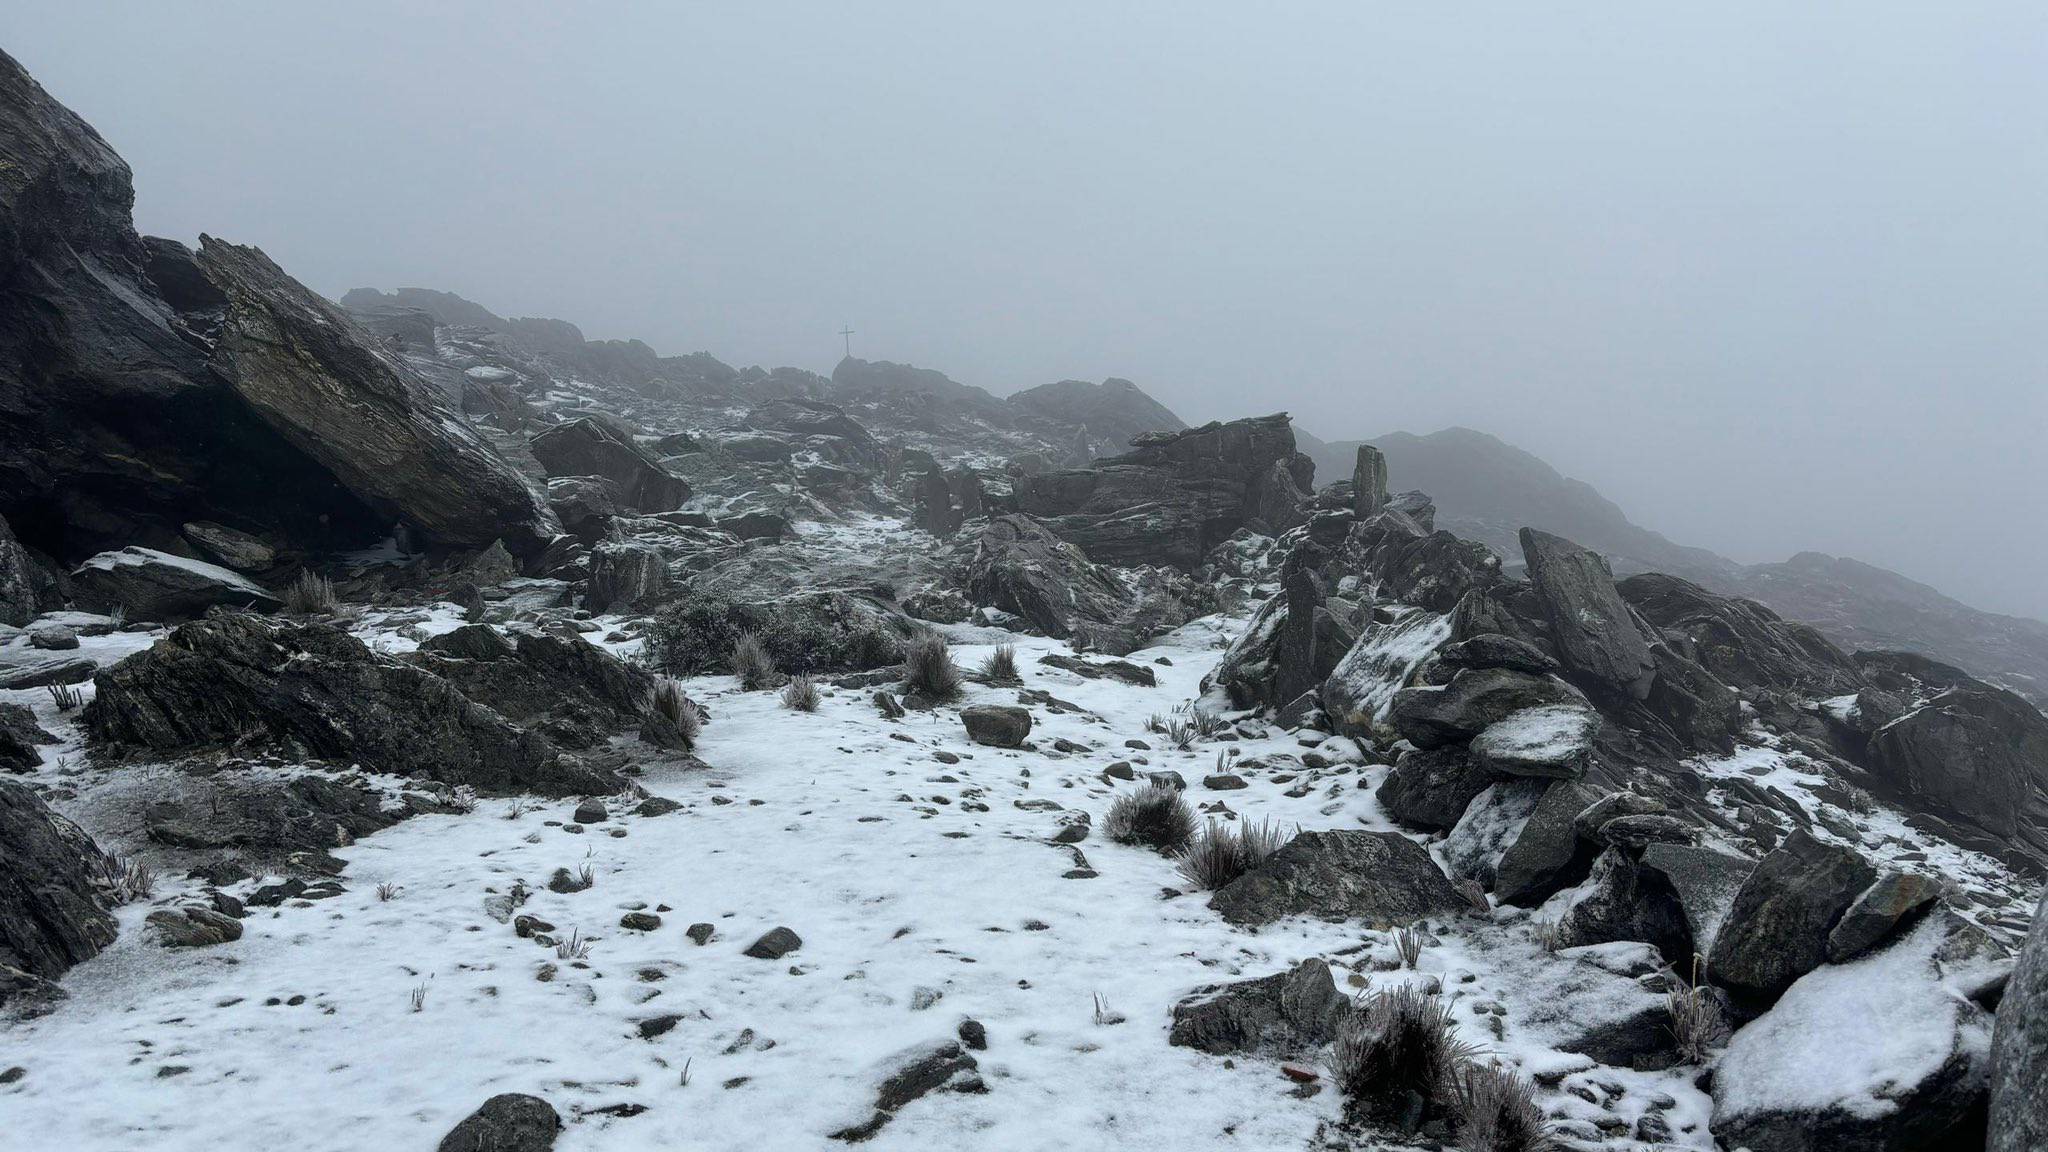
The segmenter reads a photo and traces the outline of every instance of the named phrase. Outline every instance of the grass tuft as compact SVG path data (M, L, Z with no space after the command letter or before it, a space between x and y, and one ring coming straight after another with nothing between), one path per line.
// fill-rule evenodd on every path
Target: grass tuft
M1177 790L1167 785L1154 783L1138 791L1121 795L1113 802L1105 819L1105 835L1116 843L1147 846L1166 853L1178 853L1188 847L1196 832L1197 818L1193 809Z
M1021 678L1016 662L1015 646L1010 644L999 645L980 665L980 675L988 682L1002 684L1018 683Z
M773 686L776 676L774 663L762 642L754 633L740 633L733 646L731 658L731 672L739 679L741 689L748 691L760 690Z
M809 675L797 675L782 689L781 698L784 707L801 712L812 713L817 711L820 705L820 695L815 681Z
M340 612L342 606L331 581L326 576L307 570L302 572L285 593L286 611L291 614L305 616L334 615Z
M906 653L905 666L905 681L907 692L936 701L949 701L958 698L963 690L960 669L952 661L950 647L944 636L934 632L925 634L913 642Z
M1411 984L1367 995L1340 1027L1329 1062L1332 1077L1354 1119L1395 1124L1407 1130L1444 1114L1454 1094L1461 1066L1479 1051L1477 1047L1459 1039L1448 1007L1436 996Z
M1220 889L1244 874L1273 854L1284 843L1283 834L1269 822L1228 824L1211 817L1203 829L1176 857L1177 870L1194 888L1211 890Z

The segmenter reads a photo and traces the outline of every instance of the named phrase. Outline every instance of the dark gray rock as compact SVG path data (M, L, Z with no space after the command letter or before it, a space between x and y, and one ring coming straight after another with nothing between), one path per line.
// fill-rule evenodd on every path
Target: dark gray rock
M972 602L1021 617L1032 629L1055 638L1080 640L1098 651L1119 655L1144 645L1154 634L1185 622L1189 612L1173 595L1144 595L1037 520L1018 514L994 515L976 537L953 579ZM1175 586L1170 577L1158 577L1162 594Z
M1863 677L1847 654L1809 625L1789 622L1756 601L1715 595L1686 580L1660 573L1643 573L1618 582L1617 589L1626 602L1669 638L1682 641L1682 654L1706 668L1720 683L1747 688L1775 688L1825 696L1854 692L1863 685Z
M1647 695L1656 670L1656 663L1629 607L1616 588L1606 559L1565 539L1524 526L1518 534L1533 589L1542 604L1560 659L1567 667L1613 689L1642 700Z
M667 561L661 550L653 545L630 541L601 541L592 547L586 601L595 611L614 613L650 611L673 599L681 590L672 587Z
M425 641L404 659L455 686L464 695L518 724L536 725L558 744L580 748L596 746L615 731L650 720L654 679L646 670L624 661L579 636L515 627L508 636L487 625L469 624Z
M1338 1027L1351 1012L1351 1000L1338 990L1326 963L1312 958L1287 971L1248 981L1204 987L1174 1007L1169 1043L1218 1055L1261 1051L1289 1057L1311 1052L1334 1039Z
M1646 870L1658 872L1675 892L1689 930L1696 954L1709 955L1720 930L1755 862L1711 849L1677 844L1652 844L1642 850L1639 864Z
M153 647L100 672L83 720L94 743L164 755L224 747L285 746L317 758L491 791L531 790L551 794L607 794L621 787L617 777L570 762L539 734L521 731L496 711L474 703L448 681L412 664L373 652L353 635L323 624L289 624L230 614L184 625Z
M680 507L692 495L688 482L668 471L650 452L608 424L586 417L554 426L531 438L529 448L550 477L571 476L600 476L612 481L624 508L650 512L666 512Z
M177 908L152 911L145 919L165 946L175 948L208 947L239 940L244 932L239 920L209 908L193 906L182 906Z
M1692 954L1692 939L1679 901L1660 873L1640 867L1634 858L1621 848L1609 848L1598 857L1575 902L1557 919L1556 938L1560 948L1636 940L1651 945L1675 965L1688 962Z
M42 762L39 747L59 743L58 739L42 729L36 721L33 711L22 704L0 703L0 772L23 773L33 771Z
M1351 524L1337 554L1337 566L1343 571L1370 575L1380 598L1443 613L1452 611L1467 594L1493 586L1501 580L1500 557L1485 545L1444 532L1432 532L1408 515L1390 506L1371 518Z
M1530 641L1498 633L1483 633L1443 646L1438 652L1439 660L1448 665L1461 668L1506 668L1538 675L1550 673L1558 668L1557 662Z
M556 1110L543 1099L523 1094L509 1093L492 1097L474 1113L462 1121L441 1140L437 1152L551 1152L562 1125Z
M2048 1146L2048 895L2044 895L1999 1005L1994 1029L1989 1071L1989 1118L1985 1152L2034 1152Z
M937 1090L975 1093L986 1092L986 1086L977 1074L978 1064L957 1042L947 1041L917 1055L883 1081L878 1091L874 1114L863 1124L832 1132L831 1137L851 1143L869 1140L903 1107Z
M224 566L242 572L260 572L272 567L276 561L276 550L260 538L224 525L208 521L186 522L182 527L184 537L202 551Z
M1576 704L1557 704L1521 709L1485 727L1472 741L1468 749L1475 760L1498 775L1570 779L1582 778L1592 761L1594 741L1602 725L1599 716L1591 708Z
M1584 877L1597 853L1575 832L1575 817L1594 799L1591 790L1576 782L1556 781L1547 788L1512 843L1504 851L1494 872L1493 892L1497 900L1504 904L1533 905Z
M98 883L108 870L108 859L81 828L55 813L28 787L0 780L0 892L0 970L18 970L33 978L12 983L16 991L39 996L37 981L54 981L72 966L91 958L114 941L118 925L105 907ZM0 1005L8 1004L10 982L0 979Z
M27 552L15 538L5 518L0 516L0 625L23 626L37 616L42 609L41 576Z
M234 849L260 858L281 859L295 852L322 852L350 845L358 839L394 825L408 814L405 809L386 811L381 793L346 784L312 772L287 780L211 777L193 783L174 799L152 800L143 808L144 834L153 842L172 847L197 850Z
M2001 839L2020 842L2039 860L2048 844L2048 817L2038 799L2048 779L2048 718L2017 695L1971 681L1939 693L1931 702L1878 729L1868 742L1870 768L1914 804L1966 822Z
M779 959L801 948L804 943L797 933L786 927L778 926L763 935L747 948L744 954L752 958L774 960Z
M1378 448L1368 444L1362 444L1358 446L1353 475L1353 490L1354 494L1353 513L1358 520L1364 521L1377 514L1387 503L1387 467L1384 455Z
M1031 714L1027 709L1012 705L972 705L961 709L960 716L969 737L975 743L997 747L1012 748L1020 747L1029 736L1032 726Z
M1892 934L1904 921L1930 906L1940 894L1940 884L1932 878L1918 873L1888 871L1856 897L1828 936L1827 957L1830 962L1844 962L1870 949Z
M1432 830L1448 830L1456 826L1474 797L1499 778L1497 774L1475 761L1464 748L1452 747L1404 752L1376 791L1377 799L1390 816L1404 824Z
M146 548L133 546L92 556L71 574L80 602L96 610L124 609L130 619L171 622L198 617L214 606L222 606L271 611L283 606L280 598L236 572L204 561L193 560Z
M1327 919L1354 919L1373 924L1405 924L1426 916L1455 914L1470 906L1421 846L1400 834L1345 830L1300 833L1261 864L1216 892L1209 903L1227 921L1238 926L1256 926L1297 914Z
M1826 960L1829 933L1855 898L1877 878L1874 869L1855 850L1823 843L1805 832L1795 830L1751 872L1739 891L1709 955L1708 968L1716 982L1741 994L1772 998Z
M25 632L32 648L45 651L66 651L79 649L80 644L78 634L70 628L48 622L33 623Z
M1524 708L1584 702L1577 690L1559 680L1501 668L1462 669L1443 687L1423 686L1404 688L1395 695L1388 718L1398 733L1421 749L1468 741L1493 724Z
M1694 844L1698 838L1698 829L1683 819L1664 813L1619 815L1599 825L1593 838L1596 843L1619 848L1641 849L1653 844Z

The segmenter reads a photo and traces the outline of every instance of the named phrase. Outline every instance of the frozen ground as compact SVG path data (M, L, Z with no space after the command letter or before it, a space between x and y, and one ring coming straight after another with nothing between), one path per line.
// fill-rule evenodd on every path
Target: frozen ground
M0 1063L29 1070L0 1093L9 1135L63 1150L426 1149L488 1095L517 1090L550 1099L568 1122L561 1149L830 1147L828 1133L866 1118L877 1082L916 1048L951 1038L966 1017L986 1025L985 1095L935 1094L905 1108L871 1145L878 1148L1303 1148L1340 1109L1332 1092L1301 1098L1271 1060L1216 1058L1166 1044L1171 1006L1199 985L1275 972L1313 955L1328 958L1351 989L1399 977L1440 979L1473 1038L1553 1079L1545 1104L1599 1119L1593 1098L1627 1085L1621 1114L1660 1091L1678 1101L1667 1117L1704 1148L1707 1102L1682 1073L1629 1074L1546 1049L1545 989L1589 965L1542 953L1523 925L1440 924L1416 974L1372 971L1393 952L1383 932L1299 921L1254 934L1228 928L1158 855L1091 837L1078 846L1094 878L1065 878L1080 861L1050 840L1067 809L1102 819L1114 794L1101 769L1126 757L1183 773L1198 804L1303 827L1387 827L1370 793L1383 768L1303 768L1296 738L1277 731L1192 752L1127 750L1128 738L1165 746L1145 721L1191 698L1238 620L1196 622L1132 659L1155 667L1156 689L1082 678L1038 663L1056 641L1020 641L1025 686L1081 706L1079 714L1036 706L1035 752L973 747L950 710L886 722L861 691L830 691L814 716L782 710L774 693L742 693L724 676L690 683L712 715L699 752L712 769L650 772L644 787L684 806L663 817L621 815L577 835L564 828L574 804L488 800L469 816L419 816L346 849L345 895L254 910L239 943L179 953L161 948L141 927L148 904L123 908L120 942L66 977L73 998L58 1013L8 1030ZM564 961L487 913L484 900L523 882L534 894L521 910L595 942L585 962ZM779 962L742 955L755 938L779 924L796 930L804 946ZM1200 784L1227 748L1247 789L1211 793ZM546 890L551 872L590 863L597 883L572 895ZM661 908L658 930L622 930L622 913ZM642 1040L640 1022L671 1013L681 1018L666 1034ZM974 687L968 699L1010 703L1017 690ZM989 645L961 643L957 659L972 668ZM717 929L701 948L684 935L699 920ZM1052 749L1060 737L1091 749L1066 756ZM165 881L154 902L172 899L186 881ZM1097 1023L1097 998L1124 1022Z

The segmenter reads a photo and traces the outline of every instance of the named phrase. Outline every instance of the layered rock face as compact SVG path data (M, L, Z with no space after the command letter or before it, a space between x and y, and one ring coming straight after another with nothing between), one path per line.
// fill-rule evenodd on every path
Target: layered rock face
M1191 569L1215 546L1244 526L1275 535L1301 522L1314 467L1295 449L1292 430L1285 413L1174 432L1152 433L1134 438L1131 452L1097 461L1093 467L1020 477L1015 491L1018 510L1041 519L1097 561L1122 565L1159 564Z
M86 833L53 811L26 786L0 781L0 895L0 1006L8 1006L16 994L40 997L59 995L40 982L56 979L74 965L92 957L114 940L118 926L106 908L99 887L107 871L107 859Z
M533 437L528 446L551 477L602 477L615 485L620 499L627 508L653 512L674 510L691 496L688 482L668 472L651 454L630 439L596 420L585 418L557 425Z
M130 170L96 132L53 99L12 59L0 54L0 146L10 165L0 192L0 510L22 542L70 563L105 549L137 544L185 553L181 524L210 521L290 546L317 549L367 544L402 520L426 537L457 546L547 538L552 520L518 475L407 373L374 351L373 338L256 252L210 240L201 260L174 242L141 238L131 224Z

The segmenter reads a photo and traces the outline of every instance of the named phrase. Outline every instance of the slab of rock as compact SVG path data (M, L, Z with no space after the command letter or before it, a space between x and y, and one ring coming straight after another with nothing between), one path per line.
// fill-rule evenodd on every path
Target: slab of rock
M1468 746L1475 761L1497 774L1568 779L1581 778L1592 761L1593 741L1599 730L1601 720L1592 709L1576 704L1554 704L1519 710L1483 729Z
M863 1124L832 1132L832 1138L854 1143L870 1139L885 1126L899 1109L935 1091L942 1090L971 1093L986 1092L986 1085L977 1074L978 1064L957 1041L947 1041L915 1055L884 1080L878 1090L874 1114Z
M42 607L44 578L13 534L5 517L0 517L0 625L23 626L37 616Z
M1535 905L1586 875L1597 853L1576 831L1576 817L1594 797L1591 789L1572 781L1557 781L1548 786L1511 843L1502 854L1494 874L1494 895L1501 903Z
M1506 852L1515 844L1552 782L1530 778L1504 778L1488 786L1471 803L1459 821L1441 843L1438 853L1452 876L1477 884L1483 889L1495 886L1498 867Z
M1929 906L1939 896L1940 884L1932 878L1918 873L1888 871L1856 897L1829 935L1826 952L1830 962L1840 963L1861 954L1887 937L1906 919Z
M2023 834L2038 846L2042 836L2029 816L2029 802L2041 786L2042 765L2048 764L2048 718L2018 695L1972 682L1942 692L1927 704L1879 728L1869 739L1868 753L1872 769L1917 804L1967 821L1999 837L2012 838Z
M1399 734L1421 749L1468 741L1496 723L1523 709L1556 705L1583 704L1583 698L1575 689L1559 680L1503 668L1460 669L1447 685L1408 687L1395 694L1388 718Z
M1040 657L1041 664L1069 671L1088 679L1112 678L1134 686L1156 687L1156 675L1151 668L1121 660L1092 661L1054 652Z
M1985 1152L2031 1152L2048 1146L2048 895L2043 896L1998 1008L1990 1058L1989 1121Z
M146 916L146 923L155 929L164 946L176 948L208 947L240 939L244 929L239 920L208 908L193 906L153 911Z
M260 538L208 520L184 523L182 532L190 542L223 565L240 572L259 572L274 566L276 559L275 549Z
M1286 1056L1312 1052L1335 1038L1338 1026L1352 1012L1351 1000L1337 989L1327 964L1312 958L1287 971L1261 978L1199 989L1174 1007L1169 1043L1219 1055L1243 1052L1265 1052Z
M448 1133L439 1144L437 1152L551 1152L562 1125L556 1110L544 1100L530 1095L507 1093L493 1097Z
M222 775L191 784L192 791L173 800L153 800L144 806L145 835L155 843L189 850L234 849L259 857L282 858L296 852L326 851L350 845L360 838L392 826L408 815L408 809L385 810L381 793L346 784L314 772L287 780L270 778L238 779Z
M269 612L282 606L282 599L238 573L221 566L142 547L132 546L91 556L71 574L80 602L98 610L124 609L129 619L170 622L198 617L214 606L253 608Z
M1021 618L1032 630L1060 639L1085 638L1093 649L1114 654L1132 652L1158 632L1186 621L1186 610L1170 602L1173 597L1148 595L1121 580L1115 570L1090 560L1082 550L1030 516L1008 513L990 517L954 578L973 604L995 608Z
M23 773L35 770L42 762L39 747L59 743L58 739L40 727L32 710L22 704L0 703L0 772Z
M1603 557L1568 540L1526 526L1518 533L1530 581L1552 628L1552 634L1560 659L1567 667L1639 700L1647 696L1657 667L1653 655L1629 607L1616 588L1611 570Z
M1695 953L1710 955L1718 932L1755 862L1712 849L1666 843L1649 845L1641 851L1640 866L1661 874L1676 894L1692 939Z
M1375 793L1382 808L1400 823L1432 830L1449 830L1457 825L1472 800L1499 778L1496 773L1477 762L1464 748L1454 746L1427 750L1404 751Z
M1556 671L1558 663L1530 641L1498 633L1482 633L1439 648L1438 657L1443 663L1456 667L1500 667L1540 675Z
M89 657L49 658L18 664L0 665L0 690L14 690L78 684L91 679L99 667L97 661Z
M550 428L533 437L528 446L550 477L599 476L612 481L625 508L659 513L679 508L692 495L688 482L669 472L650 452L601 421L585 416Z
M969 738L975 743L994 747L1015 748L1022 746L1032 730L1032 717L1027 709L1012 705L972 705L961 709L960 716Z
M773 960L779 959L801 948L804 941L793 930L779 926L767 932L746 949L744 954L752 958Z
M1669 962L1685 963L1693 952L1689 928L1676 895L1661 874L1642 867L1621 848L1609 848L1598 857L1589 876L1556 923L1556 939L1561 948L1635 940L1655 947Z
M1824 843L1796 829L1750 873L1735 899L1709 955L1708 968L1716 982L1735 991L1755 996L1773 997L1826 961L1828 936L1846 909L1876 878L1876 872L1861 855L1848 848Z
M1300 833L1270 857L1214 894L1209 905L1233 925L1258 926L1293 915L1359 920L1369 924L1407 924L1425 916L1454 914L1470 908L1468 902L1419 844L1397 833L1344 830Z
M15 986L32 992L37 981L54 981L75 964L90 959L115 940L118 925L106 909L98 883L109 868L106 856L80 827L53 812L29 787L0 780L0 892L0 969L16 969L31 977ZM0 1005L6 1002L8 983L0 980Z
M1368 444L1360 444L1357 449L1353 475L1353 513L1357 520L1368 520L1386 506L1388 472L1385 457L1379 448Z

